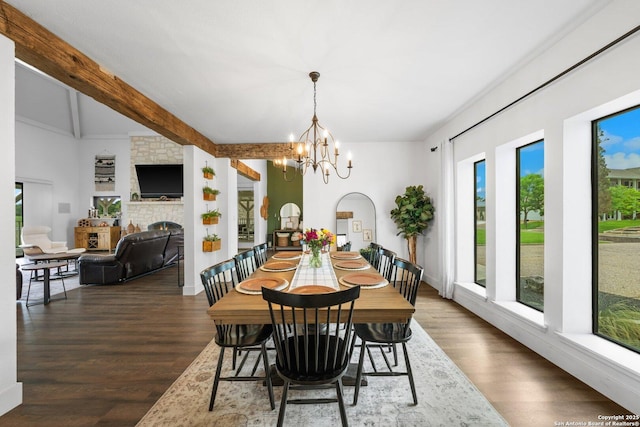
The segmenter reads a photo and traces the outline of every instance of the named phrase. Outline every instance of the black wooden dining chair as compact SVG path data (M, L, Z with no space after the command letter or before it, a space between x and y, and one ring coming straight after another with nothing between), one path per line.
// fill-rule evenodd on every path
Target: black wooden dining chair
M369 259L367 260L374 268L378 269L380 252L379 251L383 248L382 245L373 242L369 244Z
M268 258L267 252L268 248L268 246L266 242L265 243L259 244L254 246L253 248L256 267L258 268L265 264Z
M223 325L215 323L216 330L215 341L217 345L221 346L209 406L209 412L213 409L219 381L265 381L269 397L271 409L275 409L274 398L271 378L269 374L269 364L266 349L266 343L272 335L272 325L247 325L243 324ZM238 280L235 261L231 259L217 264L202 271L200 274L210 307L237 285ZM263 377L254 375L246 376L239 376L244 360L233 376L221 377L224 355L226 348L232 348L235 354L237 350L246 350L259 349L265 373Z
M235 263L239 281L243 281L247 279L257 268L255 260L255 253L253 249L250 249L239 253L234 256Z
M382 276L389 281L391 281L391 277L393 270L394 265L394 261L396 257L396 253L388 249L381 247L377 251L377 262L375 267Z
M350 241L349 241L345 243L336 250L341 251L347 251L345 252L351 251L352 242Z
M342 376L346 373L352 348L351 341L353 337L352 318L355 300L360 296L360 286L341 291L330 293L301 295L277 291L262 287L263 298L268 302L273 328L273 337L277 356L275 369L284 382L277 426L283 426L286 404L323 403L338 402L343 427L348 425L343 398ZM288 399L288 389L298 389L305 390L331 387L335 385L336 391L336 399L320 398Z
M413 376L406 344L411 339L412 333L410 328L411 318L405 323L376 323L354 324L355 335L362 340L360 351L355 387L353 405L357 403L362 375L373 376L397 376L401 375L408 376L414 404L418 403ZM393 271L390 282L406 300L415 306L417 293L422 277L424 269L401 258L394 258ZM387 349L391 344L394 348L397 343L402 344L406 369L404 372L394 371L383 349ZM379 371L374 363L371 351L372 346L380 349L380 353L384 359L387 369L386 371ZM373 370L369 372L363 372L365 353L368 354ZM369 386L373 385L369 381Z

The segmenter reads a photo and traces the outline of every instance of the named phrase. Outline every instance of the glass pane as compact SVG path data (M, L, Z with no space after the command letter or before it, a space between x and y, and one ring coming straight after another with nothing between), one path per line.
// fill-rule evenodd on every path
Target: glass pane
M20 257L24 256L23 250L19 247L21 244L21 236L23 224L23 183L15 183L15 189L14 193L15 199L15 237L16 257Z
M475 189L475 233L474 237L475 247L475 265L474 282L482 286L486 286L486 248L485 243L486 239L485 228L485 213L486 201L485 197L486 183L486 169L485 160L474 163Z
M539 141L517 149L517 213L518 217L517 226L517 243L516 252L517 256L516 265L517 277L516 300L537 310L543 311L544 305L544 141Z
M594 242L598 242L594 254L594 284L597 296L594 300L594 332L640 353L640 254L640 190L640 107L616 115L598 120L594 124L595 165L594 205L598 206L595 212Z

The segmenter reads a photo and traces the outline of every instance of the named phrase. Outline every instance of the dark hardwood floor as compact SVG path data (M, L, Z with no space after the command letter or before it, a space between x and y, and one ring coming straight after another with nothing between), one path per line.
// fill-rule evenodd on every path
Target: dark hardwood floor
M0 426L134 426L213 337L213 325L205 313L208 306L204 293L193 297L183 297L176 283L176 268L171 268L122 285L82 287L68 292L68 299L26 309L23 303L17 303L18 353L18 379L24 386L23 404L0 418ZM453 302L440 298L432 288L423 285L418 298L416 319L484 394L512 426L552 426L555 421L596 421L599 414L620 414L626 411Z

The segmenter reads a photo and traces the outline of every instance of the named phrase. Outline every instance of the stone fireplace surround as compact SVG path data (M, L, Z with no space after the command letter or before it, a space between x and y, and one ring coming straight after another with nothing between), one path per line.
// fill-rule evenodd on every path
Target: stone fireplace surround
M132 201L127 204L127 218L129 221L121 226L126 228L130 222L135 226L139 226L141 230L146 230L149 225L157 222L161 222L165 221L172 222L179 224L184 224L184 203L181 201Z
M162 136L130 136L130 188L131 194L140 192L135 168L135 164L183 164L183 147ZM125 230L130 223L139 226L141 230L146 230L148 225L157 222L166 221L184 225L184 204L182 200L147 200L124 202L127 210L121 225Z

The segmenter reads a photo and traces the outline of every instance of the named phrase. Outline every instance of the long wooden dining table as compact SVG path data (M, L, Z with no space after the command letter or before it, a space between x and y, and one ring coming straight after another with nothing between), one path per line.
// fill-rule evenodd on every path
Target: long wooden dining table
M392 285L388 284L384 287L374 288L361 287L360 297L356 300L354 309L353 318L354 323L373 323L406 322L412 317L415 309ZM234 289L228 293L207 310L208 314L213 321L219 324L269 324L271 320L267 303L260 294L252 295L240 292ZM249 278L282 278L291 284L295 271L264 271L259 268ZM337 279L354 272L335 268L335 262L340 261L325 255L324 262L330 260ZM377 271L370 264L367 269L357 271L373 273ZM348 288L340 283L340 290Z

